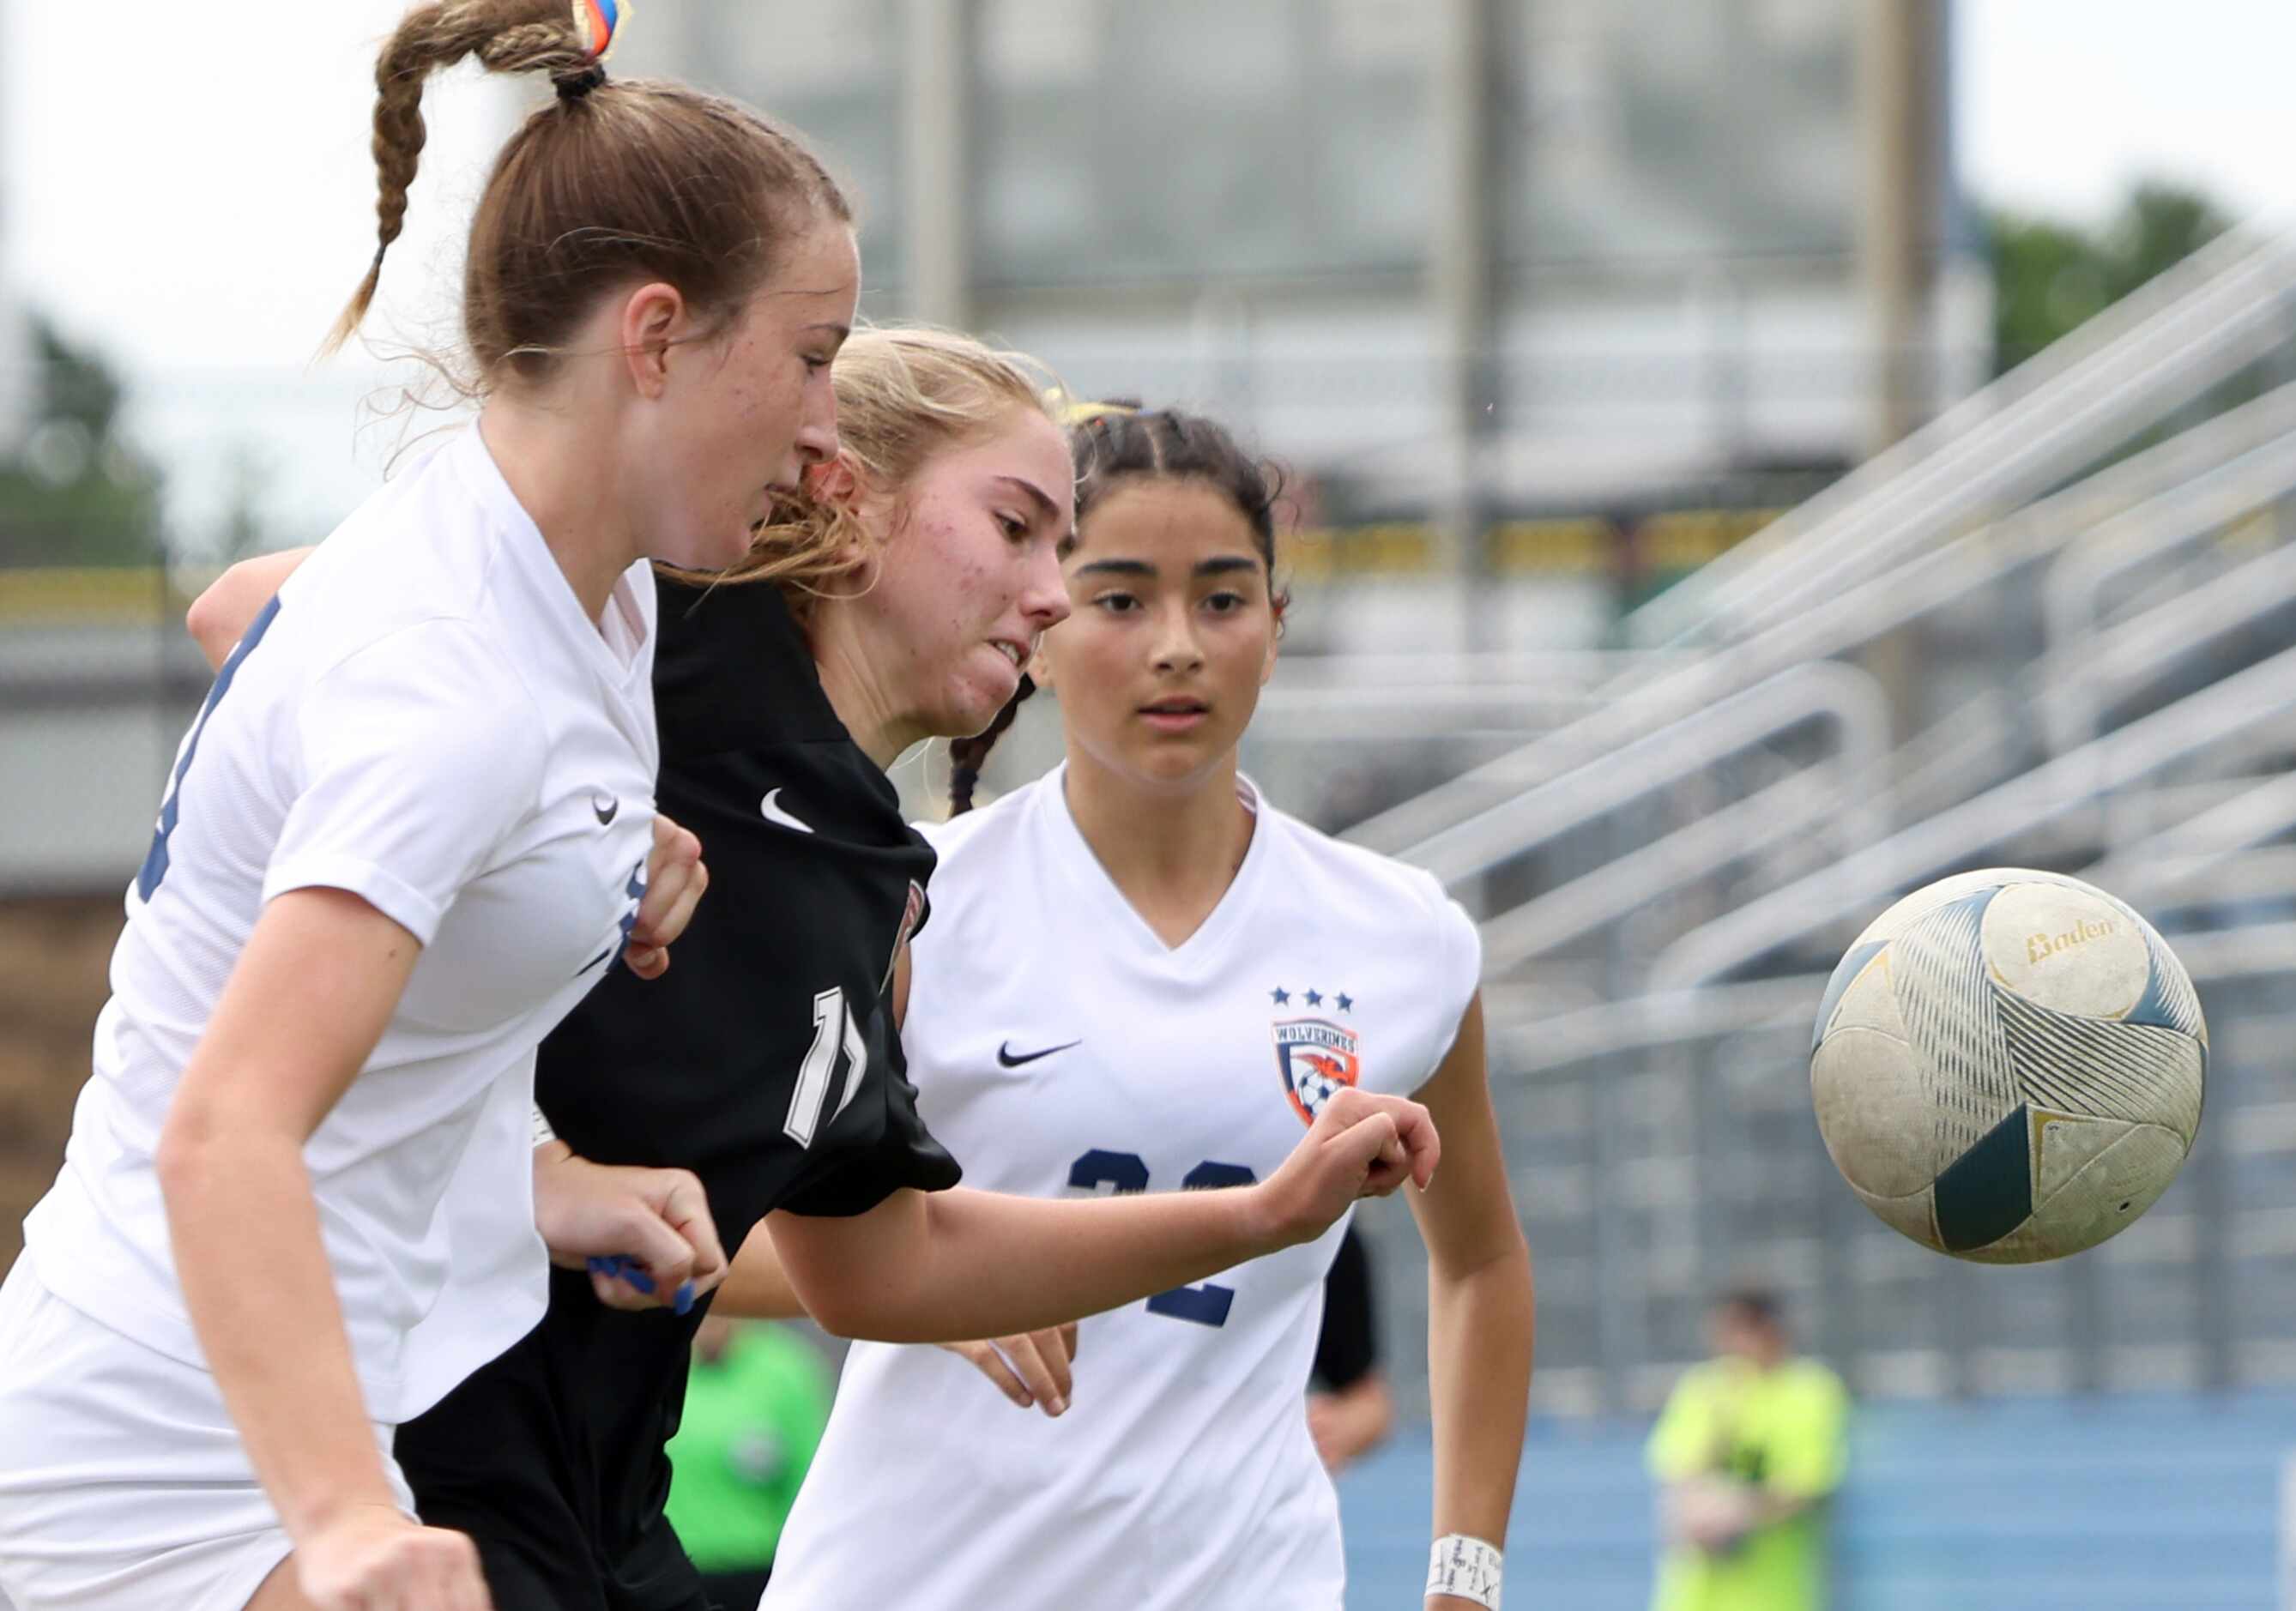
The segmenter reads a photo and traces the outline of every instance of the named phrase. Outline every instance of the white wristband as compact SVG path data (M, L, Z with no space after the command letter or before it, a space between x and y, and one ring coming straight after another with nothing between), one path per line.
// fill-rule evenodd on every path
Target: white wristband
M532 1146L537 1149L557 1140L554 1131L537 1104L530 1109L533 1135Z
M1439 1594L1464 1599L1494 1611L1499 1611L1503 1554L1499 1549L1481 1540L1454 1533L1434 1541L1425 1593L1431 1597Z

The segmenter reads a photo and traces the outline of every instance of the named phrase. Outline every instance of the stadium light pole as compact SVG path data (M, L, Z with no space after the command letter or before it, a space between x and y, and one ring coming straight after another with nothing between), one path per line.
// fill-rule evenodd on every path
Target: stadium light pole
M903 11L907 86L902 99L902 178L907 315L914 319L952 329L969 328L972 307L970 241L966 222L972 208L972 79L977 9L972 0L906 0Z
M1855 237L1871 362L1866 435L1868 453L1878 453L1910 434L1925 415L1931 377L1919 373L1942 219L1943 118L1946 38L1944 0L1860 0L1857 23L1856 92L1859 135L1859 200Z
M1945 0L1860 0L1857 7L1854 80L1859 151L1855 246L1869 358L1866 447L1869 457L1893 446L1922 424L1933 385L1920 371L1943 208L1943 94L1947 39ZM1890 694L1895 732L1901 741L1920 725L1914 636L1902 628L1869 644L1863 662Z
M1483 449L1496 433L1497 397L1495 321L1496 151L1494 83L1500 40L1494 0L1443 0L1433 66L1439 202L1428 268L1428 285L1435 311L1445 438L1439 451L1448 466L1437 520L1460 585L1468 648L1495 649L1496 609L1488 581L1487 498L1481 484Z

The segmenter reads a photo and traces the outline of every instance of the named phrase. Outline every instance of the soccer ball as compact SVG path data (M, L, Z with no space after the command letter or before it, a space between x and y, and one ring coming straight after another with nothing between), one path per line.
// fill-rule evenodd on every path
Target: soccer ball
M1890 907L1852 945L1831 977L1816 1018L1810 1070L1817 1122L1832 1159L1861 1200L1887 1224L1925 1247L1964 1259L2013 1264L2054 1259L2098 1245L2136 1219L2169 1185L2192 1147L2202 1113L2208 1037L2191 979L2159 935L2127 904L2073 878L2002 868L1941 879Z

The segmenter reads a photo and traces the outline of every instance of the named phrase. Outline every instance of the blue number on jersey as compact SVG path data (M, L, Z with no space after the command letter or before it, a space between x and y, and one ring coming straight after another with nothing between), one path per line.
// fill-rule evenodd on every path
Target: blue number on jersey
M163 798L152 844L136 879L139 898L148 903L164 878L169 867L168 840L177 822L179 791L209 719L234 679L237 669L261 640L279 612L279 600L275 595L258 614L222 665L197 716Z
M1149 1190L1149 1171L1144 1160L1136 1154L1094 1149L1082 1155L1072 1165L1068 1182L1072 1189L1093 1191L1108 1185L1119 1195L1142 1193ZM1178 1288L1147 1299L1146 1308L1152 1313L1216 1328L1225 1326L1234 1296L1232 1288L1209 1282L1197 1286ZM1198 1165L1184 1177L1184 1189L1206 1189L1250 1185L1257 1178L1249 1167L1208 1160Z

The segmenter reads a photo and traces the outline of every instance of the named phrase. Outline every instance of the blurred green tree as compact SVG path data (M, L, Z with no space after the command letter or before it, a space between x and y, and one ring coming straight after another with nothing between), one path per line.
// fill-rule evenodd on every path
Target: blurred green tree
M2137 185L2117 215L2099 230L1997 210L1988 220L1995 290L1995 374L2006 372L2224 232L2232 222L2209 198L2180 185L2152 181Z
M120 429L125 388L100 356L73 344L45 317L31 320L32 357L39 371L31 418L19 449L0 458L0 567L147 565L163 558L159 469Z

